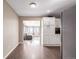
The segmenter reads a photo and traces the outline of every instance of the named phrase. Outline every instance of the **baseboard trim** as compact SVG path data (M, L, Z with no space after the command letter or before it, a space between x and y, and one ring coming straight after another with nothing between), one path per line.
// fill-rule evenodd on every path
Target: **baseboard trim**
M43 46L62 46L59 44L43 44Z
M19 42L14 48L10 50L8 54L4 57L2 58L5 59L10 55L10 54L19 44Z
M19 42L19 44L23 44L25 42Z

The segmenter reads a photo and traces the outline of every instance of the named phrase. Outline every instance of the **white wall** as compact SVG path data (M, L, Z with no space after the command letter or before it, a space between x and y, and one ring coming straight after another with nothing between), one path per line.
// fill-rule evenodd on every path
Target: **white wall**
M4 4L3 9L4 7L3 12L4 12L3 15L4 13L3 18L4 18L3 21L3 57L5 57L12 49L16 47L18 43L18 38L19 40L18 35L18 16L16 14L10 7L5 0L4 0Z
M60 27L61 29L61 19L60 18L50 17L44 17L43 20L43 42L44 46L60 46L61 44L61 34L55 34L55 27ZM47 27L46 23L47 25L49 23L50 25L50 27ZM50 24L49 22L50 21Z

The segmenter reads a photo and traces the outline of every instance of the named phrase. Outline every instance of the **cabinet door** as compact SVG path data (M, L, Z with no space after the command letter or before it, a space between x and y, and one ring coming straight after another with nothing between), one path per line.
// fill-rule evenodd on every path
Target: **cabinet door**
M51 40L52 41L54 41L50 38L52 37L52 39L55 33L55 18L51 17L47 17L43 19L43 43L46 44L52 44Z
M43 44L50 45L60 45L61 41L60 43L61 39L60 41L61 37L61 35L59 34L55 34L55 27L60 27L61 25L59 21L61 21L59 19L55 20L57 19L53 17L45 17L43 20Z

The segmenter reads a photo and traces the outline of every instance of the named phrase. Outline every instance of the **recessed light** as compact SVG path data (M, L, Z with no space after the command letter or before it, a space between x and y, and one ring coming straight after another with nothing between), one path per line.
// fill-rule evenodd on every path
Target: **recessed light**
M48 10L46 11L49 13L52 11Z
M33 2L29 4L31 8L35 8L37 5L37 4Z

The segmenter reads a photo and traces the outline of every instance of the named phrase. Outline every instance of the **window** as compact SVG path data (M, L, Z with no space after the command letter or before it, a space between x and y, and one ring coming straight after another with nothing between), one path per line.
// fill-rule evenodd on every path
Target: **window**
M40 36L40 27L38 26L24 26L24 33L27 33L28 35L39 36Z

